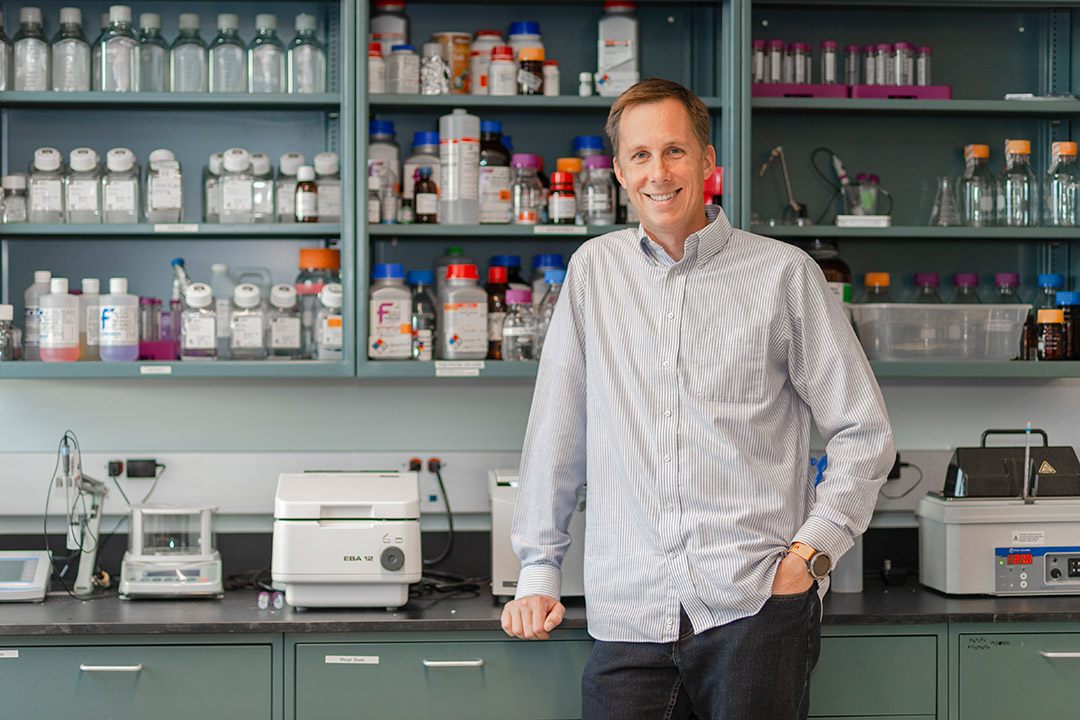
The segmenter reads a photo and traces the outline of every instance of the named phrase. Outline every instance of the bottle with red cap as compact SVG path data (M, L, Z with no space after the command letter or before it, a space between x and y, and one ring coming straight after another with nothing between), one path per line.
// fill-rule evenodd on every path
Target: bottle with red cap
M369 43L368 58L368 72L367 81L369 94L379 94L387 92L386 83L386 62L382 52L382 47L380 43L374 41Z
M488 282L485 288L487 295L488 323L488 344L487 359L502 360L502 328L507 310L508 271L506 266L491 266L488 273Z
M478 285L478 272L475 264L451 264L446 269L445 283L440 291L437 309L437 325L440 329L438 348L438 360L478 360L487 358L488 342L487 311L487 292Z
M721 205L723 190L723 167L718 166L714 168L712 175L704 181L704 202L708 205Z
M548 201L548 215L550 224L575 224L577 209L576 197L574 189L574 175L570 172L557 172L552 173L551 180L551 190Z
M491 60L488 66L488 76L489 94L495 96L512 96L518 94L517 75L518 67L514 60L513 48L508 45L497 45L492 50Z

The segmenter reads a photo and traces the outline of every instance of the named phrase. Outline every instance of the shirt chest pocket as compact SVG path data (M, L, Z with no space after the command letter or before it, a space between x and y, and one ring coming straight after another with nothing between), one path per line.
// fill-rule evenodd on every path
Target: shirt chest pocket
M689 364L691 369L690 391L694 396L708 401L731 402L761 402L765 396L767 363L767 329L762 327L708 326L698 333L691 345L694 355Z

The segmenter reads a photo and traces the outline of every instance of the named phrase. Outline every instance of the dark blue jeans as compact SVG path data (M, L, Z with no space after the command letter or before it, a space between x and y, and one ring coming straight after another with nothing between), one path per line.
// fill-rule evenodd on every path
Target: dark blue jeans
M808 716L810 673L817 661L820 648L820 604L816 584L806 593L771 597L757 614L695 635L684 613L678 641L671 643L596 642L584 670L582 688L584 720L659 720L700 718L714 720L802 720Z

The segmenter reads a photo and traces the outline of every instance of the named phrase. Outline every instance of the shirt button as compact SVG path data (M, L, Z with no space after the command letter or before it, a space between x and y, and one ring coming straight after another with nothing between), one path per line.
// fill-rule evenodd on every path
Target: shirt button
M665 411L664 414L665 417L671 417L672 413L669 411Z
M670 312L666 315L669 319L673 319L675 316L676 315L672 312Z
M668 554L669 559L675 560L674 559L677 557L677 553L673 551Z
M662 364L663 367L666 368L670 366L670 362L668 361L664 361Z
M667 511L669 512L673 512L675 508L674 509L674 505L670 504L667 507Z
M674 621L672 619L668 619L666 622L667 627L671 627L674 625Z
M670 462L671 458L669 455L665 455L663 458L664 462Z

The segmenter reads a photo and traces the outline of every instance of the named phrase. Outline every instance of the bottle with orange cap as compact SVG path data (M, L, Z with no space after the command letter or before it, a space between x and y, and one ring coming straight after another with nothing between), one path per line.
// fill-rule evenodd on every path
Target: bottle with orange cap
M871 272L865 274L864 278L865 290L862 303L889 303L893 302L889 292L890 288L890 274L885 272Z
M584 209L582 200L584 195L583 190L584 181L583 174L583 160L579 157L564 157L557 159L556 172L568 173L572 175L573 181L573 189L577 204L575 211L575 222L582 223L584 216Z
M314 333L319 293L325 285L332 283L340 283L340 251L335 249L315 248L302 248L299 252L299 263L300 271L296 279L295 286L301 310L302 330L302 356L313 357L315 350L315 337Z
M961 222L967 227L991 227L995 223L994 204L996 192L994 179L989 167L989 146L984 144L969 144L964 147L965 169L959 183Z
M1078 223L1078 184L1080 180L1077 168L1077 142L1053 142L1051 160L1043 187L1045 202L1043 221L1045 226L1054 227L1075 227Z
M1026 140L1005 140L1005 163L998 192L998 225L1010 227L1029 227L1038 225L1037 183L1030 164L1030 142Z

